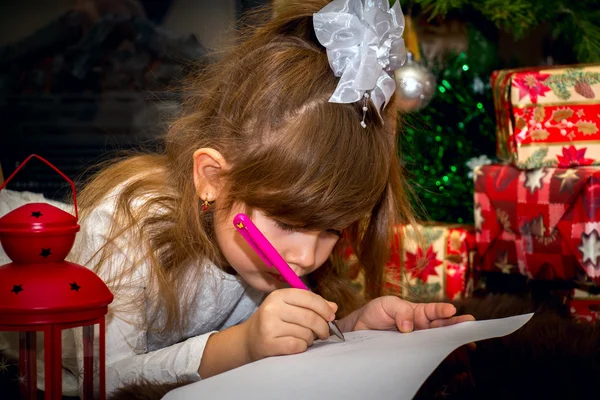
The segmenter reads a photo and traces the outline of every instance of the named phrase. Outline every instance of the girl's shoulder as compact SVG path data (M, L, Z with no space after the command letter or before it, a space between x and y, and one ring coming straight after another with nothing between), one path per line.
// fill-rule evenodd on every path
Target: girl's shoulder
M141 219L159 215L165 211L149 200L161 194L146 191L141 194L131 196L129 192L130 185L141 177L135 176L118 184L95 202L93 207L83 210L80 222L80 230L72 254L79 261L84 262L109 244L112 253L119 253L130 261L144 257L144 252L148 250L144 245L142 223ZM141 208L145 212L138 212ZM127 204L126 210L123 204ZM148 203L153 206L147 207Z
M67 260L84 266L95 271L105 282L121 281L126 278L126 282L146 282L149 269L146 259L148 248L140 235L136 226L125 226L117 211L120 194L124 189L124 185L119 185L97 202L93 208L86 210L79 222L80 228L73 247L67 258Z

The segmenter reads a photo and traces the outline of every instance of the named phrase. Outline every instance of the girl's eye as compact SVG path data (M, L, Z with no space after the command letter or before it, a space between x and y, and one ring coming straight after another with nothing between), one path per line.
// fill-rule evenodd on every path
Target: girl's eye
M299 228L295 227L295 226L284 223L280 221L275 220L276 226L280 229L287 232L294 232L299 230ZM342 232L338 230L332 229L328 229L324 231L329 234L332 234L339 237L340 239L342 236Z
M279 221L275 221L276 224L278 228L284 231L292 232L296 230L296 228L290 225Z
M337 236L340 238L342 237L342 232L338 230L332 229L327 229L326 232Z

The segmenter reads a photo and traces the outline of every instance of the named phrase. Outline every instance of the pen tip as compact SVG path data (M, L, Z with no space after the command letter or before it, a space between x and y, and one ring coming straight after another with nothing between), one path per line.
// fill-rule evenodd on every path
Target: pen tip
M330 329L330 333L333 334L342 341L345 341L345 338L343 334L335 322L336 321L332 321L330 322L329 323Z

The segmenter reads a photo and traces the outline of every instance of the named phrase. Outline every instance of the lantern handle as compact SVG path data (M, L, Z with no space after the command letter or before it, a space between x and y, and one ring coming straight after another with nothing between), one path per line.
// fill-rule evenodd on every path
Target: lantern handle
M66 180L68 181L71 187L73 196L73 202L75 210L75 216L78 221L78 211L76 195L76 191L74 182L70 179L56 167L51 163L42 157L36 154L32 154L26 158L17 168L6 180L5 182L0 185L0 191L5 188L8 183L24 166L31 158L35 157L44 162L45 163L59 174Z

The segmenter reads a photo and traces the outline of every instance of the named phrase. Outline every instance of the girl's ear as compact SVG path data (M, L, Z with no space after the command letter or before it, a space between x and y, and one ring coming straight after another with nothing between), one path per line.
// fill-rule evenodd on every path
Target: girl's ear
M202 148L195 151L193 155L193 176L196 193L199 198L211 202L218 198L222 185L220 174L222 171L227 169L227 164L221 153L214 149L210 148Z

